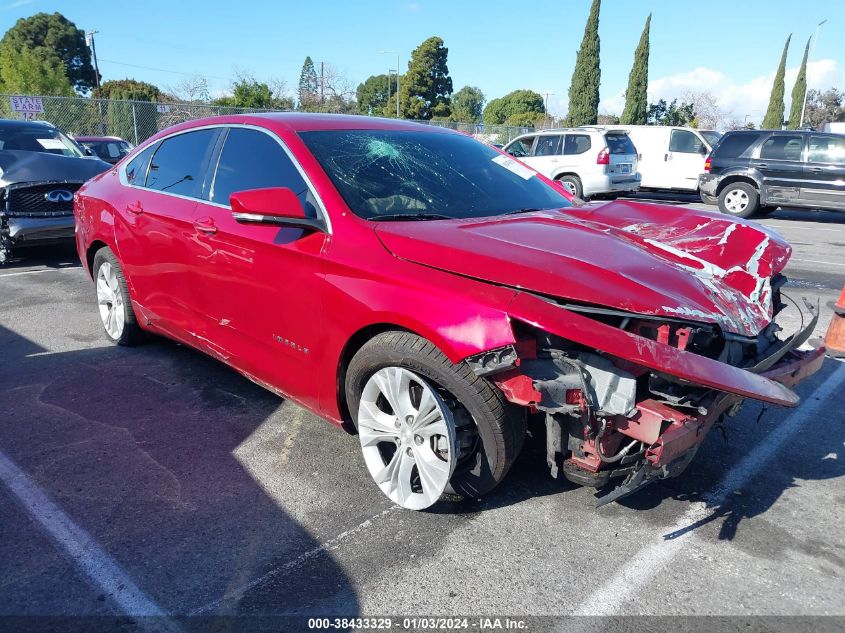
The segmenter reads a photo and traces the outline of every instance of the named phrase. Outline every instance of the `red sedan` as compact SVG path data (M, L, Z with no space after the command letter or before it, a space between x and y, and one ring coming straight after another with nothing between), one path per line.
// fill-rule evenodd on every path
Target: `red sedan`
M502 481L523 446L528 414L544 415L551 474L606 490L601 504L683 470L714 423L747 398L793 407L799 400L790 387L819 368L824 350L798 352L816 320L790 336L778 337L774 319L784 306L781 293L790 246L763 227L718 215L624 201L576 206L560 187L492 147L448 130L397 121L326 115L274 114L212 118L179 125L150 138L112 169L86 183L75 198L79 255L95 282L99 313L108 338L120 345L135 345L149 332L173 338L222 360L254 381L359 435L364 461L378 486L397 504L414 510L429 507L445 492L477 498Z

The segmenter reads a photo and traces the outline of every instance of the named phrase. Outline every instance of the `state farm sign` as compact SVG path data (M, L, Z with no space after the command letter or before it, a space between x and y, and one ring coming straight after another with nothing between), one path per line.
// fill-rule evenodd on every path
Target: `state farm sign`
M10 96L10 105L13 112L17 112L21 114L22 118L27 119L34 119L36 114L44 112L42 97L20 96Z

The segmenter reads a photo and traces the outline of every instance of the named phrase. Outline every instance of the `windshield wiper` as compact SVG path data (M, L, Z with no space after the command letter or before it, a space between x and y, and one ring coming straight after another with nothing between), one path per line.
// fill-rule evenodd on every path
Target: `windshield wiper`
M512 215L526 213L535 212L544 210L545 209L533 208L527 207L506 212L502 215Z
M402 221L425 220L454 219L450 216L441 214L420 212L422 213L397 213L371 216L369 219L375 221Z

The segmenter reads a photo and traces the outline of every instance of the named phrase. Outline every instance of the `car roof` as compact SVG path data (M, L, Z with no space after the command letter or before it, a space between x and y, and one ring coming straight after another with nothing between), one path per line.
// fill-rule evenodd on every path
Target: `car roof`
M46 121L33 121L17 119L0 119L0 125L8 127L28 128L37 127L55 128L54 125Z
M116 136L87 136L79 135L73 137L75 141L82 142L87 142L110 141L121 141L125 140Z

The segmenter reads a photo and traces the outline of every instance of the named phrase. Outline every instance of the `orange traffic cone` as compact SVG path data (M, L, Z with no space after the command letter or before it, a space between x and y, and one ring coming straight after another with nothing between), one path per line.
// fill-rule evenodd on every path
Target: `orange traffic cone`
M829 327L824 339L824 345L826 346L828 355L838 358L845 357L845 286L838 300L834 306L834 310Z

